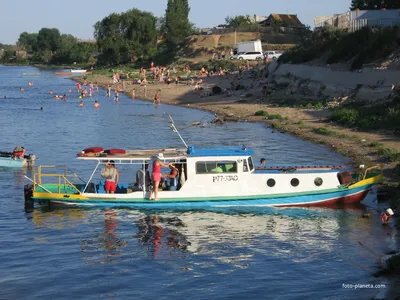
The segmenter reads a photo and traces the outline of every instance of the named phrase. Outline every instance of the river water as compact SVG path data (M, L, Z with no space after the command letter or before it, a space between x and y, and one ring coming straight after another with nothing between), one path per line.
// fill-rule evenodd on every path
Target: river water
M369 299L380 290L344 288L343 284L380 284L383 280L370 275L377 270L375 262L378 254L396 248L395 229L380 227L378 212L364 205L345 209L302 208L290 209L261 208L242 210L185 211L143 211L124 209L54 209L26 206L23 193L24 175L31 176L31 171L0 169L0 251L0 299L172 299ZM17 145L22 145L39 158L37 163L43 165L67 165L84 178L88 178L94 164L76 160L76 153L90 146L127 149L181 147L181 142L176 134L170 130L167 115L171 114L187 143L196 147L213 146L239 146L244 144L256 150L255 160L266 157L269 164L346 164L345 158L322 147L268 129L262 123L231 123L220 126L190 127L192 121L211 120L213 115L202 111L165 105L155 106L150 103L121 96L118 105L101 90L80 109L77 92L67 93L75 85L71 80L54 76L54 72L28 67L0 67L0 132L2 151L10 151ZM68 101L56 101L49 93L50 88L56 94L67 94ZM122 168L120 177L128 179L134 177ZM93 109L93 99L98 99L101 105L99 109ZM372 218L360 218L365 210L371 213ZM371 194L368 201L373 204L375 195ZM28 87L28 81L34 81L34 87Z

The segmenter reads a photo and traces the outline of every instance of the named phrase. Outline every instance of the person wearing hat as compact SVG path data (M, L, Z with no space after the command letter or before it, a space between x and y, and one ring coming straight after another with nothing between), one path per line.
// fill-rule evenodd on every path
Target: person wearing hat
M114 194L119 180L119 174L118 170L115 166L115 164L114 160L110 160L109 162L105 164L106 167L101 170L101 176L106 179L105 180L105 190L107 194Z
M382 225L387 225L390 219L394 214L393 210L390 208L388 208L381 216Z
M168 167L170 164L163 163L161 160L163 157L163 153L158 153L160 154L157 154L153 162L152 174L153 188L150 193L150 197L148 198L151 200L159 200L158 195L159 184L161 180L161 167ZM154 192L154 198L152 198L153 194Z

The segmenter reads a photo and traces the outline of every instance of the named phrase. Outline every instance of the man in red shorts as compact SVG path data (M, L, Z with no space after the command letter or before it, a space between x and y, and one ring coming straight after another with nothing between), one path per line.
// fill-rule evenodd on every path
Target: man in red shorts
M119 178L119 174L118 170L115 166L115 162L112 160L106 164L106 168L101 169L101 176L106 179L105 184L105 190L107 194L111 193L111 194L115 193Z

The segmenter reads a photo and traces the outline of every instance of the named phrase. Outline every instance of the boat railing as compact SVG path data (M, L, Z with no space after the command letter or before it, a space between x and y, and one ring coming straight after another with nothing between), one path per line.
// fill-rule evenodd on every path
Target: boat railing
M44 178L55 178L58 180L55 182L51 182L57 184L58 188L58 193L61 193L61 186L69 186L76 190L79 194L80 193L79 189L67 178L70 177L77 178L84 183L87 183L75 173L67 166L54 165L52 166L39 166L37 172L35 172L33 180L34 185L42 186ZM62 170L58 173L46 171L49 170L58 170Z
M382 174L382 166L373 166L371 167L370 167L366 169L365 169L364 173L362 177L362 180L368 179L370 177L372 176L367 176L373 174L375 170L375 173Z

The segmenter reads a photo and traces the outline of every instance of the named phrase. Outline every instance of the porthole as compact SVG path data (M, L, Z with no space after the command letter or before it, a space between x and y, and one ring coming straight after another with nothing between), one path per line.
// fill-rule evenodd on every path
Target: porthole
M291 181L291 185L294 187L297 187L299 184L299 180L297 178L293 178Z
M318 177L314 180L314 184L317 186L321 186L323 183L323 182L322 178Z
M270 187L274 187L276 183L274 179L271 178L267 180L267 185Z

